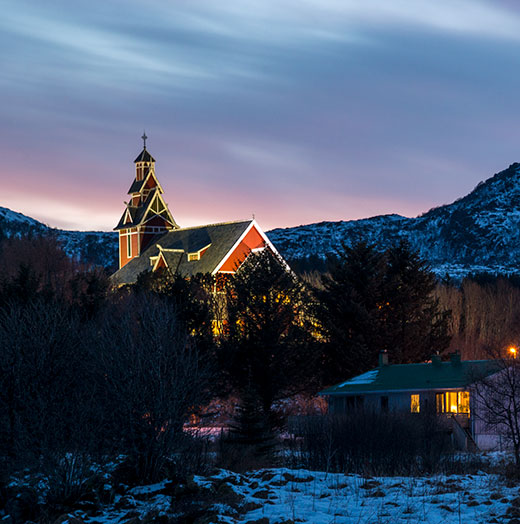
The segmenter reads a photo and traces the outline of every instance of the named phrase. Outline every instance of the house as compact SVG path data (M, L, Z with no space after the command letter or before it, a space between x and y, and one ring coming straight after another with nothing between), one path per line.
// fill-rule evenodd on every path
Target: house
M254 219L244 220L183 228L178 225L163 198L163 190L156 175L155 160L146 148L147 136L143 135L144 147L135 160L135 177L128 191L129 200L118 224L114 229L119 232L119 270L110 278L115 285L134 284L141 272L162 270L185 277L189 277L199 273L220 274L233 274L249 254L268 248L278 254L271 242Z
M436 413L443 418L450 429L455 443L462 449L478 448L484 450L503 448L503 442L500 435L483 421L481 403L476 392L476 385L501 371L500 363L494 360L462 361L458 353L452 354L449 362L443 362L438 354L433 356L429 363L390 365L386 351L379 356L379 367L322 391L320 395L327 398L329 414L342 414L354 410L365 409L380 412Z

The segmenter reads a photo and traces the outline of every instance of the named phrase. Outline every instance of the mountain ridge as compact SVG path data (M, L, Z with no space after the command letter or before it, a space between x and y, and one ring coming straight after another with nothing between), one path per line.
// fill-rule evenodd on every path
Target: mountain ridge
M323 258L329 255L337 255L343 244L350 245L357 240L364 240L385 249L402 240L407 240L432 267L438 275L447 274L453 277L460 277L472 272L486 272L509 273L518 271L520 252L520 163L513 163L509 167L477 185L471 192L449 204L436 207L414 218L393 214L352 221L324 222L291 228L273 229L268 235L284 256L290 259L299 259L314 254Z
M343 221L327 221L288 228L277 228L267 232L270 239L284 257L290 260L326 259L330 255L337 255L344 245L351 245L358 240L374 243L383 250L403 240L408 241L431 266L438 275L459 278L473 272L512 273L520 271L520 163L513 163L508 168L481 182L469 193L451 203L436 207L416 217L407 217L396 214L381 215L357 220ZM93 231L70 231L51 228L28 216L0 207L0 234L5 236L33 233L56 235L62 244L66 253L83 261L105 266L108 270L116 269L118 258L117 233Z

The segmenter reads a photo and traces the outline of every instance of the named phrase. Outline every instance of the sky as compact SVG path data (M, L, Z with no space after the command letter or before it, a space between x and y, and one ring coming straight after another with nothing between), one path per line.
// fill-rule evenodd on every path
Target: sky
M515 0L107 0L97 2L81 0L0 0L0 156L0 205L24 213L54 227L87 230L111 230L119 220L134 173L133 161L142 149L141 136L146 129L148 150L157 159L156 172L173 215L181 227L255 217L264 230L330 220L351 220L390 212L412 217L469 193L478 183L520 159L520 3Z

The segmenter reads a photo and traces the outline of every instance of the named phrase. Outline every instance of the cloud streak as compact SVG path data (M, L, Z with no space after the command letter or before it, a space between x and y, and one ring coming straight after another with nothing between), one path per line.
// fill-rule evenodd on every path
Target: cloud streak
M4 126L0 149L5 187L0 203L51 222L87 229L119 213L132 173L131 160L137 155L143 126L150 136L150 149L159 161L158 173L178 221L241 218L255 212L266 228L330 219L345 219L383 212L416 214L466 193L480 180L517 159L516 116L520 110L517 94L520 84L520 9L515 2L474 0L366 0L209 1L111 0L98 4L52 0L43 4L20 0L5 10L0 22L0 96L0 118ZM59 208L51 203L62 200L67 204Z

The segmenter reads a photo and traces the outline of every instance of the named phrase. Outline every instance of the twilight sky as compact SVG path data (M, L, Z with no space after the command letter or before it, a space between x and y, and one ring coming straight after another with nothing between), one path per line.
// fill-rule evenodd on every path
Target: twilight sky
M256 217L264 230L327 220L353 219L391 212L412 216L465 195L480 181L520 159L520 2L501 0L106 0L0 0L0 153L2 158L0 204L56 227L109 230L116 225L134 175L133 161L141 149L143 128L149 137L148 148L157 161L157 174L174 217L181 226Z

